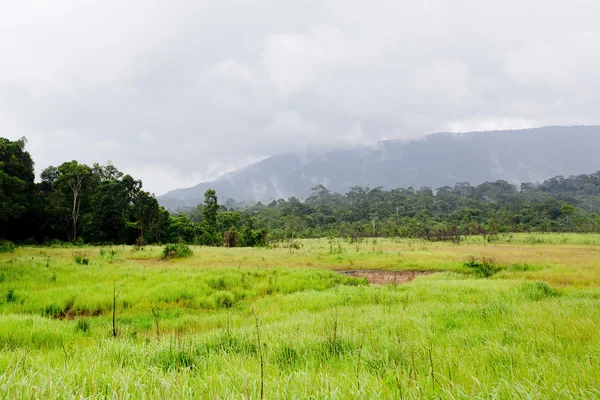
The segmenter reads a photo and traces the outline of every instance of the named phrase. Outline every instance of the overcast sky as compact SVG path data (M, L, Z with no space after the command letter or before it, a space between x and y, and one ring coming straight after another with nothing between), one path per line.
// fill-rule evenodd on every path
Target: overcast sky
M368 0L111 1L48 1L0 0L0 135L15 139L25 135L37 169L74 159L85 163L112 161L119 168L144 181L144 187L158 195L175 188L190 186L274 153L376 143L381 139L410 138L435 131L461 131L529 127L553 124L600 124L600 2L595 0Z

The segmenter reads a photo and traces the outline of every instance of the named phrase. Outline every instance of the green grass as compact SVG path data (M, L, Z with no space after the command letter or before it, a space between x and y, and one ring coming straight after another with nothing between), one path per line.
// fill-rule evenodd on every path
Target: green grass
M528 234L491 242L481 238L468 238L460 245L403 240L370 240L358 245L344 241L332 245L326 240L301 240L299 249L280 246L269 249L194 248L192 257L160 261L162 247L130 248L22 248L0 255L0 398L260 398L261 354L264 366L264 398L580 398L600 398L600 275L598 267L600 235L539 235L545 242L527 241ZM437 270L438 274L422 276L403 286L369 286L366 281L334 272L342 269ZM465 265L470 259L492 258L498 270L488 278ZM118 338L112 338L113 286L117 292L116 322ZM88 265L76 262L74 255L89 259Z

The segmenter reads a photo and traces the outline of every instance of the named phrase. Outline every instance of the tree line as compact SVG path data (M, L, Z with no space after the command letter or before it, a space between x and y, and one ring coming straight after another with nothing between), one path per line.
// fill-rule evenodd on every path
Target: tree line
M141 246L147 243L173 243L182 242L205 245L254 246L265 244L266 232L253 229L252 222L247 220L229 220L229 214L221 214L215 190L206 191L201 220L195 222L182 215L173 215L158 203L154 195L142 189L142 181L120 171L109 162L105 166L95 163L91 166L74 161L65 162L57 166L49 166L40 173L40 182L35 182L34 161L25 149L26 139L12 141L0 137L0 239L29 244L61 242L104 244L136 244Z
M466 182L433 190L429 187L386 190L381 187L373 188L354 186L345 194L331 193L323 184L314 187L310 196L302 201L294 197L275 200L269 203L239 203L229 198L220 206L215 190L205 192L204 202L190 210L171 212L160 206L154 195L143 190L141 181L121 172L112 163L87 165L72 161L45 168L36 183L33 160L25 148L25 138L16 141L0 138L0 238L22 243L51 243L55 241L100 244L182 243L236 247L265 245L269 240L320 237L406 237L433 240L460 240L460 236L477 234L491 236L505 232L600 232L600 173L567 177L559 176L540 183L523 183L518 187L502 180L473 186Z
M252 204L236 203L232 198L225 201L231 209L238 209L254 219L255 226L269 231L269 238L280 239L299 237L398 237L421 238L432 240L459 240L461 236L474 234L491 236L507 232L600 232L600 171L593 174L568 177L559 176L540 183L522 183L519 188L505 181L487 182L475 187L466 182L440 188L434 191L428 187L385 190L381 187L373 188L354 186L345 194L332 193L322 185L314 187L310 196L303 201L293 197L286 200L280 199L267 204L257 203ZM189 214L193 216L197 211L192 210Z

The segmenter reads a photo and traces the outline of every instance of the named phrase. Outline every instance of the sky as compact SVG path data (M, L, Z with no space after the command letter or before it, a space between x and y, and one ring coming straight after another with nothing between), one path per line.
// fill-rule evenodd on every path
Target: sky
M145 189L159 195L176 188L188 187L277 153L325 151L344 146L372 145L383 139L412 139L431 132L512 129L549 125L599 124L600 86L600 2L593 0L370 0L292 0L66 1L0 0L0 136L16 139L25 136L37 170L74 159L87 163L112 161L119 169L143 181Z

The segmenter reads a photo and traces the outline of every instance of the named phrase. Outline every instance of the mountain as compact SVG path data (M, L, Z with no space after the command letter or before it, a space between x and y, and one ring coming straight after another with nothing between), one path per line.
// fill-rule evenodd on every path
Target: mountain
M383 141L375 146L336 150L320 154L301 155L290 154L276 155L244 168L228 173L211 182L204 182L190 188L175 190L157 198L160 203L170 209L194 206L203 201L203 194L209 188L215 189L222 203L229 198L248 201L266 201L293 196L301 198L308 196L315 185L322 184L334 192L345 193L353 185L390 188L428 186L434 189L459 182L478 184L488 181L504 180L513 183L540 181L559 175L565 176L600 171L600 126L553 126L532 129L460 133L440 133L425 135L422 139L410 141L396 140Z

